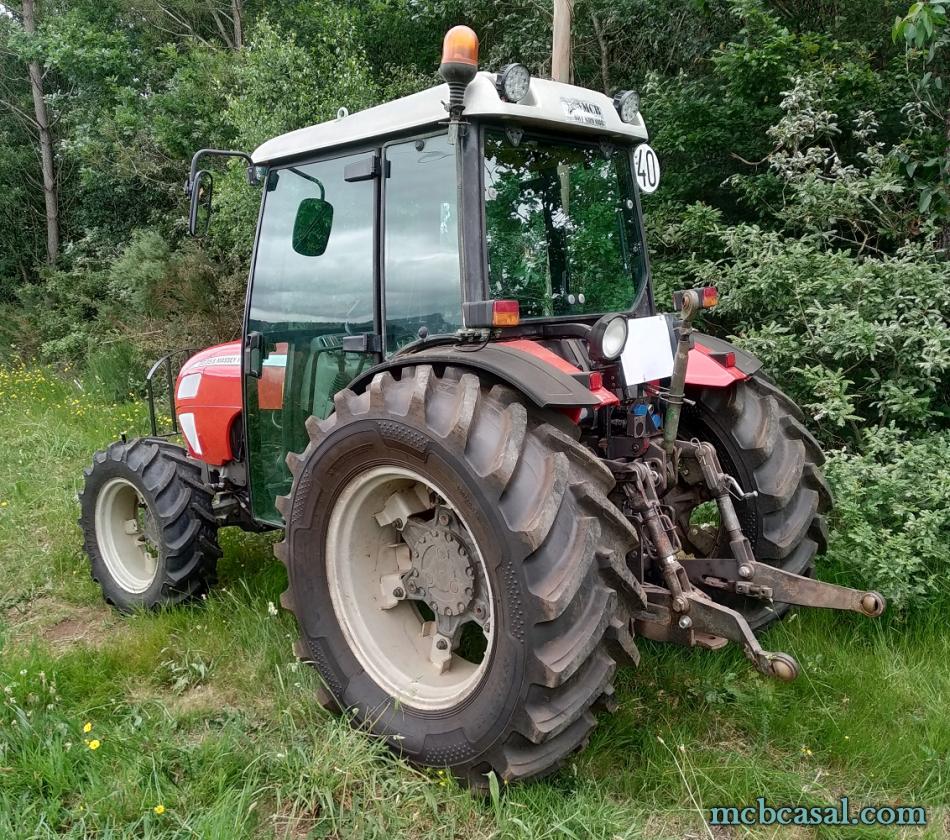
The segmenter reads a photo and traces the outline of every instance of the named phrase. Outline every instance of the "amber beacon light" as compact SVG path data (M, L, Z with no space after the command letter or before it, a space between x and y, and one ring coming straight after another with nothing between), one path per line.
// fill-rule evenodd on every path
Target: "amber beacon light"
M476 77L478 62L478 39L476 33L468 26L458 25L449 30L444 38L442 60L439 70L442 77L448 84L450 93L448 109L454 120L458 119L462 111L465 88Z
M479 44L477 34L469 27L461 25L454 27L447 32L443 40L442 69L448 64L460 64L477 68ZM474 77L474 72L470 77Z

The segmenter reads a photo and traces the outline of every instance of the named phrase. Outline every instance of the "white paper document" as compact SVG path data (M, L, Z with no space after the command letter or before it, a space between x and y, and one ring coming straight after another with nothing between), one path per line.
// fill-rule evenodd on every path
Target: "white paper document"
M673 354L669 330L666 317L662 315L649 317L628 319L628 334L627 341L621 356L621 361L627 386L631 386L654 380L663 379L671 376L673 369Z

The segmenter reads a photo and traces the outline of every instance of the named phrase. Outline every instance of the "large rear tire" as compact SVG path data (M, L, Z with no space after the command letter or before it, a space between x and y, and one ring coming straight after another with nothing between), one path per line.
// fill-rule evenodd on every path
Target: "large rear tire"
M95 453L91 468L84 470L85 485L80 495L80 523L93 579L101 586L104 599L122 612L176 604L204 593L214 581L216 562L221 553L218 543L211 491L202 482L200 465L189 459L183 449L160 439L145 438L111 444L107 449Z
M327 706L350 709L356 723L380 736L416 764L448 768L471 786L484 787L489 770L508 781L545 776L586 743L595 722L594 705L610 703L617 655L624 650L635 653L626 603L610 584L610 574L624 574L626 554L635 546L636 533L606 497L615 482L599 460L556 426L556 418L523 405L509 388L484 388L476 376L448 371L441 379L427 366L404 371L399 381L386 372L377 375L365 393L339 392L329 419L307 421L311 442L302 454L287 457L295 479L290 495L277 501L286 521L285 538L275 551L287 567L290 585L281 602L295 613L302 635L294 651L317 667L329 691ZM399 526L373 524L373 516L363 513L364 531L356 527L360 507L387 474L393 478L392 491L419 484L423 496L439 497L465 527L460 533L479 563L473 579L486 578L472 596L486 595L493 621L481 661L462 661L463 650L455 650L445 675L433 671L423 652L414 660L412 651L433 611L413 617L414 604L389 602L388 588L369 583L390 572L385 546L400 542ZM465 677L441 691L441 676L451 677L456 666ZM442 590L466 578L460 573L443 578ZM364 587L340 585L340 575L364 581ZM386 498L381 494L364 511L379 510ZM416 667L418 678L398 686ZM374 648L389 650L388 658L373 654ZM358 534L349 545L339 535Z
M825 459L817 442L804 425L804 416L791 399L759 374L726 389L697 389L687 396L696 403L684 411L680 437L695 437L714 444L724 471L735 477L745 491L756 491L756 497L734 502L740 523L757 559L796 574L811 576L816 555L824 552L827 542L826 516L833 505L830 490L819 468ZM720 590L710 590L712 597L740 611L754 630L762 630L786 614L789 604L770 605L758 599L725 595ZM707 556L730 556L728 542L720 529L711 538L691 539L688 528L683 528L686 550Z

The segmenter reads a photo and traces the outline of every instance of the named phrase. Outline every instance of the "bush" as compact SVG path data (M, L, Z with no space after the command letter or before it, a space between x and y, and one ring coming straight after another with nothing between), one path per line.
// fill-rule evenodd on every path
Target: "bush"
M857 441L857 429L865 423L891 424L919 434L943 423L949 415L947 380L950 367L950 264L924 247L906 246L894 256L859 259L844 251L828 249L812 238L790 239L746 225L722 231L728 258L698 267L700 281L718 284L724 299L716 315L722 328L734 335L740 344L767 360L769 371L802 405L827 443Z
M950 439L942 434L909 441L893 428L879 428L864 435L865 453L832 452L825 469L835 491L836 507L829 551L825 563L852 586L879 590L897 611L918 611L947 601L948 547L950 543L950 510L946 495L950 480Z
M144 362L137 348L127 339L116 337L90 344L87 358L85 382L88 390L107 402L116 403L126 402L142 392L146 371Z

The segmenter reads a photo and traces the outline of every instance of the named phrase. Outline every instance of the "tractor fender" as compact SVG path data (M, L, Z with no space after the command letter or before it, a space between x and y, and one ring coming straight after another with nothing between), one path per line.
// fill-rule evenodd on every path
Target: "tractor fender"
M539 344L524 340L492 343L476 349L455 346L434 348L392 358L374 367L351 382L348 388L358 392L364 391L377 373L422 365L432 365L438 368L453 367L488 375L522 393L538 407L559 409L578 408L593 408L618 403L617 396L601 387L593 391L583 383L584 372Z
M762 362L755 356L722 339L697 332L693 334L694 343L689 352L686 377L686 386L717 388L726 388L738 381L745 381L762 367Z

